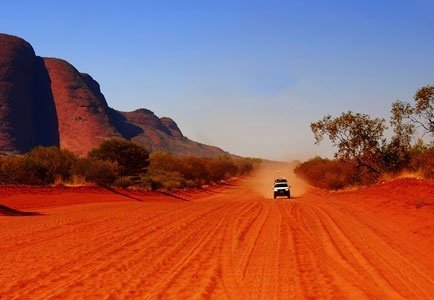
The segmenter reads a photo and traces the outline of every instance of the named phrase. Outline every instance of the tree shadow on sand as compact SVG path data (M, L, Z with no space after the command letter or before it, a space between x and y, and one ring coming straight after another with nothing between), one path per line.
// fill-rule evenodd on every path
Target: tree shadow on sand
M123 193L113 188L109 187L105 187L105 189L113 193L130 199L142 202L145 202L142 199L129 195L125 193Z
M18 210L2 205L0 205L0 216L39 216L44 215L38 212L26 212Z
M143 202L145 201L141 199L130 195L129 194L120 192L120 191L110 187L105 187L105 189L115 194L137 201ZM180 196L167 192L161 192L160 190L159 194L174 198L184 201L189 201L189 200Z
M160 191L159 193L166 196L174 198L179 200L186 201L188 202L189 200L188 199L177 195L172 193Z

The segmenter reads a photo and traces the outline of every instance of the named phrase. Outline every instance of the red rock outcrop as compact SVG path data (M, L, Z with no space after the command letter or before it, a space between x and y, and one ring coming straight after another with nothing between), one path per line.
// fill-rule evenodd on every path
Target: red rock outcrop
M34 144L33 107L33 90L35 53L31 45L22 39L14 36L4 34L0 34L0 152L24 152L29 150Z
M139 129L140 130L136 130L136 134L129 136L132 141L143 146L150 151L155 151L162 150L181 155L186 155L208 157L215 157L226 153L222 149L193 141L183 136L176 123L171 119L166 117L158 118L152 111L145 109L140 109L130 112L117 112L124 118L124 122Z
M179 139L183 137L183 135L181 131L175 121L170 118L166 117L165 117L160 118L160 119L162 123L170 132L172 136Z
M54 100L51 87L51 80L44 62L43 58L37 57L35 62L34 101L34 111L35 145L50 146L59 146L59 139L58 118Z
M165 127L161 120L151 111L147 109L142 108L129 112L119 112L126 117L129 122L135 124L144 129L153 128L151 129L156 129L170 135L171 133L169 129Z
M88 75L82 75L70 64L64 60L52 58L45 58L44 62L51 80L51 88L58 118L58 124L60 140L60 147L70 150L80 155L84 155L91 149L99 146L105 139L115 137L122 137L110 122L109 109L105 100L99 90L99 85Z
M20 153L25 152L38 145L49 146L59 146L80 155L85 155L92 149L99 146L104 140L115 137L129 139L145 147L150 151L164 150L183 155L206 156L215 156L226 153L219 148L198 143L190 140L184 136L175 122L167 117L159 118L151 111L143 108L130 112L120 112L109 107L97 81L85 73L81 73L66 61L55 58L43 58L36 56L30 44L20 38L0 33L0 153Z
M135 126L139 128L140 130L138 134L128 137L134 140L138 143L142 145L150 151L158 150L167 149L167 139L171 139L171 133L169 129L165 127L159 118L151 111L147 109L142 108L131 112L119 112L125 119L128 123Z

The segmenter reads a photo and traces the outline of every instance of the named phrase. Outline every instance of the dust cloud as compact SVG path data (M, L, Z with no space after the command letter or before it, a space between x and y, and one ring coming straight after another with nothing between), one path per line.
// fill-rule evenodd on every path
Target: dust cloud
M260 168L254 173L250 181L251 187L254 191L258 193L265 198L269 199L273 199L273 186L275 178L286 178L290 187L291 193L291 197L298 197L305 193L309 188L308 184L296 176L293 171L296 165L289 163L281 162L263 161Z

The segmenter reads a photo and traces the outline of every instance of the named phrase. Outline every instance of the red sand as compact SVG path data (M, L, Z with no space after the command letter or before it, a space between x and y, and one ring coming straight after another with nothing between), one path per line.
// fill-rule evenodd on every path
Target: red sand
M429 299L434 293L434 195L434 181L400 180L352 192L329 192L313 190L298 194L291 200L272 200L264 197L256 186L257 178L251 177L233 185L197 193L181 193L172 196L96 188L36 188L0 187L0 204L15 210L19 214L33 212L42 215L24 216L0 216L0 254L0 298L139 298L255 298L269 299L274 298L406 298ZM426 204L417 210L414 203L423 198ZM295 191L300 186L293 183Z

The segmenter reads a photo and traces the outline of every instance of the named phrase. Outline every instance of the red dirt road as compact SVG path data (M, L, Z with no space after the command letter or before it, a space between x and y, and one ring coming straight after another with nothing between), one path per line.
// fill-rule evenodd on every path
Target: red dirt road
M264 197L265 193L270 194L274 169L264 170L256 176L241 180L234 185L199 193L170 196L105 190L92 188L66 189L36 189L0 188L0 204L5 205L0 211L0 291L0 299L29 298L35 299L96 298L220 298L225 299L352 298L405 298L428 299L434 296L434 201L434 185L433 181L402 180L352 192L329 193L317 190L304 191L301 182L292 181L294 198L274 200ZM424 198L424 205L417 210L414 202ZM30 212L41 214L15 216Z

